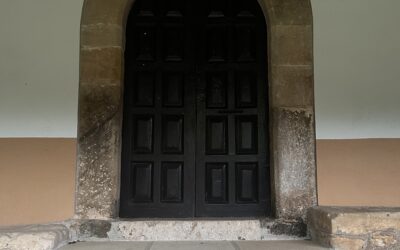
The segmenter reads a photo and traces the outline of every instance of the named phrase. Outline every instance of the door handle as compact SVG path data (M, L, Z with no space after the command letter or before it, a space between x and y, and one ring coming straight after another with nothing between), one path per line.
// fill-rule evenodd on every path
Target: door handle
M232 109L228 110L219 110L218 113L225 114L234 114L243 113L243 110L235 109Z

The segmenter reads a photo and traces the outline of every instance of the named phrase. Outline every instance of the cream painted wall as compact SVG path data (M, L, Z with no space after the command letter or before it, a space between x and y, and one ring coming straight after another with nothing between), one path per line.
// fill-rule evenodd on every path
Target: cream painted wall
M77 123L78 86L79 66L79 28L83 0L0 0L0 137L76 137Z
M321 139L374 138L400 138L400 30L397 26L400 22L400 0L312 0L315 29L315 77L317 137ZM79 61L79 25L83 0L0 0L0 137L76 137Z
M400 138L400 11L400 0L312 0L314 19L315 84L317 139L378 138Z

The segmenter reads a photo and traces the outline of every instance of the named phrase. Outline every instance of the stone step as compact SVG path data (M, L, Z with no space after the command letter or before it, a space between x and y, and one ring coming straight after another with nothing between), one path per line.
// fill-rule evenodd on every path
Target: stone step
M308 219L308 227L311 234L312 240L317 242L324 246L339 249L363 250L368 249L387 249L400 250L400 208L343 207L316 207L309 210Z
M69 230L66 226L57 224L53 224L51 225L40 225L20 226L14 227L0 228L0 249L11 250L49 250L56 249L66 244L70 241L70 237Z
M126 220L80 220L71 226L78 240L83 241L109 240L114 241L194 241L200 240L205 241L236 240L283 240L304 239L306 235L306 225L302 222L296 221L265 219L234 219L232 220L226 219L224 220Z

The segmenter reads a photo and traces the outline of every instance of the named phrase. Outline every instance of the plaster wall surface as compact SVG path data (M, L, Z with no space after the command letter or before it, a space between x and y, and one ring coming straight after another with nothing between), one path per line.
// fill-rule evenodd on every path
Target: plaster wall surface
M73 215L74 172L76 166L75 141L77 133L77 119L79 68L79 43L80 21L83 0L1 0L0 8L0 137L19 138L6 140L0 138L0 186L0 225L45 222L66 219ZM392 197L400 197L397 181L400 177L398 170L399 140L346 140L361 138L400 138L400 69L400 32L398 28L400 0L312 0L314 24L315 90L317 136L319 140L317 146L319 203L329 205L377 205L400 206L400 200ZM59 137L72 138L66 145L42 138L51 138L60 143Z
M54 138L40 138L42 139L30 138L8 139L0 138L0 226L6 225L39 223L64 220L72 217L74 212L74 185L76 154L76 139Z
M317 139L389 138L400 138L400 30L397 26L400 22L400 0L312 0L314 23L314 55L316 122Z
M0 137L76 137L77 121L79 65L79 39L80 19L83 0L0 0L0 7Z
M400 1L396 0L312 0L314 23L315 90L317 139L391 138L400 138L400 100L398 96L400 92L400 72L397 67L400 63L400 32L397 27L400 17L397 11L400 7ZM0 109L0 137L76 137L79 71L79 27L83 0L55 0L2 0L0 4Z

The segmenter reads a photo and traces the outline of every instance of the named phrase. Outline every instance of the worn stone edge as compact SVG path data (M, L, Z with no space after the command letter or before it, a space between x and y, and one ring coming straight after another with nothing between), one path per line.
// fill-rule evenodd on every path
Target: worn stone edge
M52 233L56 233L57 235L53 242L53 249L58 249L64 246L69 244L72 240L70 226L72 223L71 219L70 220L62 221L50 223L38 224L21 225L11 226L0 226L0 236L5 236L11 238L15 235L26 235L33 234ZM52 226L60 226L60 229L51 229ZM57 239L57 236L61 235L61 237ZM48 227L48 229L45 228Z

